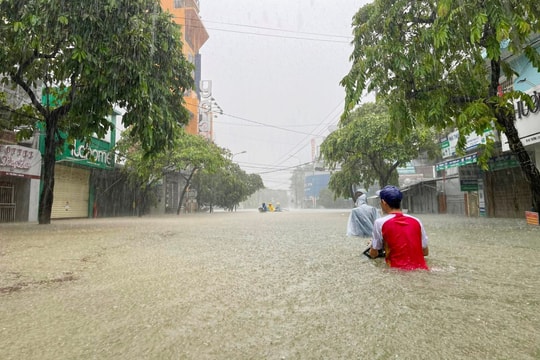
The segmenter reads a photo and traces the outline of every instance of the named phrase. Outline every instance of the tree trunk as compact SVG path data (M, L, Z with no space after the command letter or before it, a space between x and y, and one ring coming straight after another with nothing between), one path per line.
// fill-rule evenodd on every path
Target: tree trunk
M39 224L50 224L52 209L54 192L55 176L56 150L58 141L56 138L57 117L53 115L50 118L46 119L45 140L45 148L43 157L42 172L41 176L43 187L39 202L38 213L38 218Z
M186 182L181 193L177 209L177 215L180 215L182 206L187 189L189 186L190 185L189 182Z
M540 211L540 172L533 162L529 154L525 149L519 137L518 131L515 126L515 121L514 114L510 116L497 116L497 121L503 126L506 137L507 137L510 149L517 158L521 168L529 184L532 196L531 205L534 211Z
M385 186L390 184L389 183L390 174L386 173L388 174L380 174L379 177L379 189L381 189Z
M182 205L187 189L190 185L193 177L198 168L194 168L191 172L189 176L186 179L185 177L186 182L185 186L184 186L181 194L180 197L177 209L177 215L179 215L180 214Z

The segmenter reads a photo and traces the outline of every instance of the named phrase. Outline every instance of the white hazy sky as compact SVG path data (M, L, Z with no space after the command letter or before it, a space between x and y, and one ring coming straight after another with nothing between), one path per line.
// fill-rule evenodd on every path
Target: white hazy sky
M234 160L247 172L260 174L266 187L272 189L290 189L291 168L312 161L312 138L318 146L329 132L329 127L336 125L343 109L344 89L338 84L350 69L352 18L356 11L370 1L364 0L228 0L200 0L200 15L210 37L201 49L202 59L202 79L212 81L212 95L223 110L223 114L214 119L214 135L216 143L234 153L247 152L234 156Z

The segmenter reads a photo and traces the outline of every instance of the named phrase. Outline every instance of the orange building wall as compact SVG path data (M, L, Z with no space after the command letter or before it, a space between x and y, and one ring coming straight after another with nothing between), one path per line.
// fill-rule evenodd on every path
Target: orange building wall
M173 21L181 26L183 48L183 52L187 59L194 63L195 59L195 54L197 54L200 48L208 38L208 35L202 24L198 15L198 9L192 8L174 8L174 0L162 0L161 5L163 10L173 14ZM187 133L194 134L198 134L199 102L196 92L192 90L184 98L185 106L192 114L190 121L185 128ZM186 39L186 33L189 31L192 41L191 46Z

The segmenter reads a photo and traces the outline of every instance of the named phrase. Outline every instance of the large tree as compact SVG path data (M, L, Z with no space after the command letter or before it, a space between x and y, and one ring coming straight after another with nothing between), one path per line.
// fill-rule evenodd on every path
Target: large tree
M433 134L426 129L408 133L399 138L392 135L390 118L383 104L366 103L352 112L345 118L340 121L339 128L330 134L321 145L321 155L326 164L332 169L339 167L339 170L333 172L329 182L329 187L334 193L336 197L351 197L352 184L361 184L366 188L376 183L382 186L389 184L398 185L398 177L397 168L418 157L420 153L425 151L434 156L438 148L435 144Z
M68 133L68 139L88 139L93 135L103 137L112 126L107 119L115 106L121 106L127 111L123 117L123 122L132 134L138 138L143 149L151 153L171 145L175 133L174 128L189 120L189 113L183 106L183 93L193 87L192 66L183 55L179 27L172 22L170 15L163 13L158 0L95 0L91 1L33 0L20 1L0 0L0 70L4 75L3 81L25 92L29 99L29 104L17 109L12 109L11 126L27 129L24 125L33 126L36 118L42 120L45 130L45 152L43 156L42 184L43 188L39 204L39 224L49 224L53 200L55 160L57 149L64 145L60 132Z
M116 146L121 159L125 160L123 169L128 175L132 182L138 186L144 194L158 181L168 174L179 174L185 180L177 208L177 214L180 214L186 192L191 184L194 175L200 170L212 173L223 167L227 164L226 151L201 136L189 134L180 129L174 139L171 147L158 152L149 154L130 136L124 137Z
M510 79L517 73L509 64L512 55L524 55L535 68L540 69L540 56L530 43L530 36L540 30L540 9L535 1L472 0L468 1L446 0L375 0L370 4L362 7L353 18L354 48L351 56L352 68L341 84L346 88L346 113L355 107L365 91L376 92L379 100L387 103L393 122L393 131L400 134L415 131L418 124L432 126L439 130L454 128L459 130L460 138L458 145L462 150L466 144L465 136L472 133L482 134L488 128L494 126L507 136L511 151L515 154L530 185L535 209L540 210L540 173L521 142L515 126L514 102L519 99L533 106L529 97L522 93L513 91L498 97L498 88L503 76ZM489 139L481 160L485 160L493 147L493 139Z
M218 206L229 210L233 210L243 201L260 189L265 188L262 179L259 174L248 174L244 171L235 163L229 160L223 167L214 172L209 172L206 169L197 173L194 180L194 184L197 190L197 200L200 206L208 206L212 212L214 206Z

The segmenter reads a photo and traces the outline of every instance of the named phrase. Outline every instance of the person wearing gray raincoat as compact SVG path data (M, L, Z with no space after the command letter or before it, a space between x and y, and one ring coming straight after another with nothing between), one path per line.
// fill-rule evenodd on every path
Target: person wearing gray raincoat
M355 204L355 208L353 208L348 219L347 232L347 236L371 237L374 223L378 216L378 212L376 208L367 204L367 195L363 193L357 197Z

